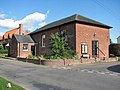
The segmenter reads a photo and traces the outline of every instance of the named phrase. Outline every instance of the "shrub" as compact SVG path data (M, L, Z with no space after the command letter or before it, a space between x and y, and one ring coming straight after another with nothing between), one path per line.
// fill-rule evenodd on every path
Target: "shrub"
M71 58L75 55L74 51L71 50L68 44L68 40L67 36L62 36L58 33L54 33L56 34L51 34L50 37L51 42L50 46L51 56L50 54L50 59L73 59Z
M109 47L109 53L119 57L120 55L120 44L111 44Z
M37 59L37 57L31 54L30 55L29 53L28 58L33 59Z
M120 57L118 57L118 61L120 61Z

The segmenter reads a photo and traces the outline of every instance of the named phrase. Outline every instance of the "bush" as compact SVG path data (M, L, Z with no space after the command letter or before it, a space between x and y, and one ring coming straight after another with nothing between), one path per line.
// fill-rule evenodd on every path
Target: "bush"
M109 47L109 53L119 57L120 55L120 44L111 44Z
M27 56L29 57L27 58L33 59L37 59L37 57L31 54Z
M72 59L73 58L75 54L74 51L71 50L68 44L68 40L67 36L62 36L58 33L54 33L56 34L51 34L50 39L51 40L50 49L51 52L50 59Z
M118 57L118 61L120 61L120 57Z

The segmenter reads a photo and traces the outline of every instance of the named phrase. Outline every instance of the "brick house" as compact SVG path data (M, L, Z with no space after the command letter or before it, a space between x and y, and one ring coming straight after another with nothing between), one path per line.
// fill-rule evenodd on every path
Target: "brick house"
M36 52L36 55L47 54L49 53L49 46L50 42L49 38L52 32L53 33L59 32L61 33L68 36L69 41L69 45L71 48L71 49L75 50L78 55L84 57L88 57L92 58L96 57L101 59L105 58L109 58L109 46L110 42L109 29L113 27L111 27L109 26L96 21L82 16L77 14L76 14L69 17L53 22L40 28L36 30L31 33L30 34L30 35L35 43L36 43L36 45L35 47L37 48L35 52Z
M30 54L32 53L31 48L33 44L34 46L34 41L32 39L29 35L22 35L14 34L12 37L11 41L10 42L9 56L14 57L26 57Z
M19 27L8 31L2 36L3 45L5 48L6 45L9 46L8 43L9 45L10 39L11 39L13 34L27 35L28 33L23 30L23 24L19 24Z

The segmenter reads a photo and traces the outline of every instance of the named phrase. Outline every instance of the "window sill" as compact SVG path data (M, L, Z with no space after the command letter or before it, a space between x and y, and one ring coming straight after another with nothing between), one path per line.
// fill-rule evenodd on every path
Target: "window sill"
M25 51L29 51L27 50L22 50Z

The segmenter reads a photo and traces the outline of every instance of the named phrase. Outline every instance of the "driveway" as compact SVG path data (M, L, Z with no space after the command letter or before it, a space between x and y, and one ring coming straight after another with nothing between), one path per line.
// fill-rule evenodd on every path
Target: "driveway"
M119 74L120 68L120 62L105 63L101 63L82 65L71 67L55 68L51 68L46 66L36 65L28 63L12 60L4 59L0 58L0 76L1 76L10 80L13 82L18 84L22 86L28 90L119 90L120 88L120 72ZM117 67L117 71L116 69Z

